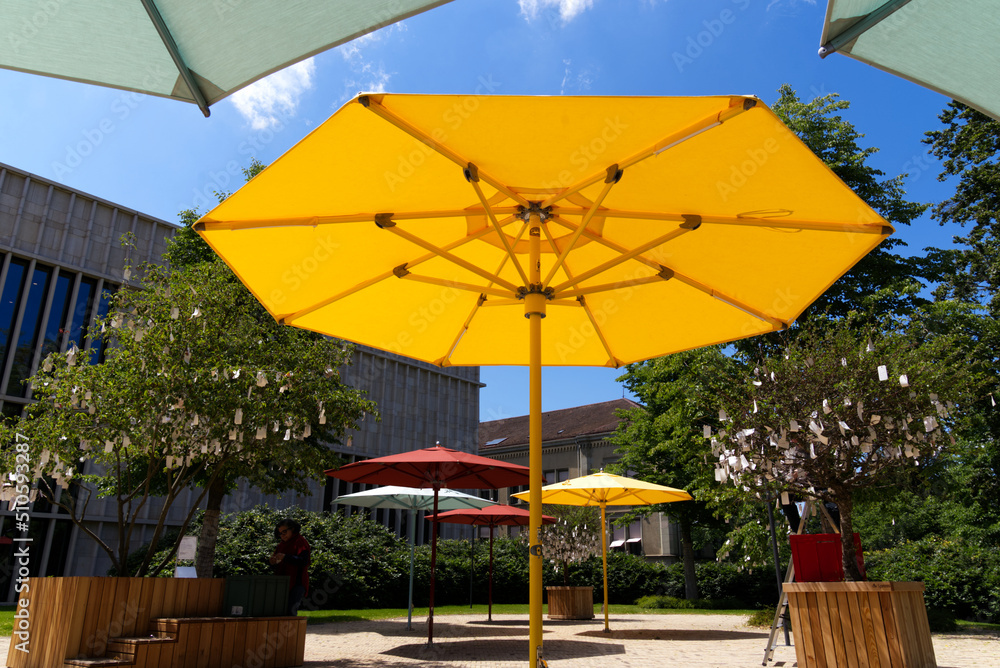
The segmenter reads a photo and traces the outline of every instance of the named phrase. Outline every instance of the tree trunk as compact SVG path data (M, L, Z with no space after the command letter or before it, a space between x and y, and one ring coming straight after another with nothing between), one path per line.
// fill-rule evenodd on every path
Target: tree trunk
M867 579L862 575L858 566L856 552L853 537L852 514L852 500L849 495L840 495L836 499L840 515L840 525L845 582L861 582Z
M689 600L695 600L699 598L699 594L696 576L695 563L695 554L692 535L692 523L687 520L681 520L680 524L682 544L682 557L685 580L685 598Z
M226 485L223 476L218 476L210 484L207 495L206 510L203 517L196 558L196 573L199 578L213 578L214 555L217 541L221 504L226 492Z

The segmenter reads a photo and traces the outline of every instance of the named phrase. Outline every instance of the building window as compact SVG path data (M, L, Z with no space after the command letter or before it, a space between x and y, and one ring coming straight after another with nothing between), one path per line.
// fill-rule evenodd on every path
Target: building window
M41 326L41 320L53 270L36 265L28 290L20 331L17 337L13 361L7 387L7 394L23 398L27 393L27 386L23 381L30 376L37 336Z
M92 279L83 278L80 282L76 301L73 308L72 321L70 332L70 341L76 344L77 348L82 350L85 344L90 322L89 321L96 290L96 282Z
M103 362L107 351L108 339L101 340L99 345L94 345L98 342L92 342L90 358L90 363L95 364ZM102 293L99 301L97 318L105 318L108 313L110 301L114 294L114 288L108 287Z
M41 360L50 354L60 352L67 319L69 304L69 296L72 285L72 275L60 272L57 278L55 290L46 323L41 353Z
M15 323L21 295L23 290L27 263L22 260L12 258L9 264L7 275L0 297L0 348L3 352L1 359L4 368L6 365L7 358L13 339L13 330Z

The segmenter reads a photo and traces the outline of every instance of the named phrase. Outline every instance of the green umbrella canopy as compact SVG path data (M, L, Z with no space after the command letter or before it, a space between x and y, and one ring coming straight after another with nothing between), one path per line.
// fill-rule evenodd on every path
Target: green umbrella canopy
M1000 28L1000 13L994 0L828 0L826 20L821 41L820 55L824 57L834 52L841 53L939 92L1000 120L1000 53L995 44ZM896 109L888 113L900 113L906 110Z
M207 117L209 105L267 75L323 51L444 3L450 0L280 0L129 0L74 0L70 2L40 2L36 0L8 0L0 5L0 64L3 68L141 92L198 104Z

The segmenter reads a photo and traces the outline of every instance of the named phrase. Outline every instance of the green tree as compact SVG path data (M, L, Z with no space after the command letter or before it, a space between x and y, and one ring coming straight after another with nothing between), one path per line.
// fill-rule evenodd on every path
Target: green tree
M897 484L901 469L927 466L941 456L950 432L962 427L962 408L975 393L976 378L968 373L963 346L956 335L935 334L918 322L885 322L862 327L851 317L836 321L814 321L803 325L800 332L777 354L760 361L742 382L735 379L724 392L723 404L730 422L711 439L721 478L756 496L787 492L835 503L839 510L845 575L848 580L861 580L852 540L854 499L857 492Z
M60 507L107 552L117 573L124 575L129 544L139 521L156 496L163 496L149 550L133 575L156 574L168 560L151 561L177 495L192 485L199 490L196 502L186 509L180 535L203 499L243 476L267 494L288 490L308 494L308 480L323 477L323 470L338 461L328 446L376 407L357 391L340 383L338 368L350 361L350 347L261 317L262 308L233 277L225 265L217 260L176 268L148 265L139 268L139 280L113 294L108 315L95 324L96 345L107 345L106 361L90 366L77 349L47 357L31 384L37 401L15 428L29 444L34 477L43 496ZM84 523L91 493L85 485L68 494L71 481L92 482L98 495L113 498L118 507L118 544L108 544ZM214 552L214 536L199 551ZM7 438L14 438L15 427L5 426ZM88 474L80 474L81 462L87 462ZM14 470L12 461L4 461L4 470Z
M969 230L967 235L954 237L959 249L929 249L927 261L939 282L936 297L979 303L987 307L994 318L1000 317L1000 122L954 100L939 116L945 128L926 133L925 143L930 146L930 153L943 161L943 171L937 178L942 181L957 177L956 194L934 207L932 216L942 224L955 223Z
M718 421L720 383L734 375L732 369L737 364L717 347L708 347L629 365L619 379L638 399L642 407L621 412L621 420L612 439L621 458L613 467L617 471L652 483L688 490L696 499L692 502L665 504L650 507L646 512L661 511L675 520L681 529L686 599L698 599L698 591L695 573L696 530L701 529L703 537L719 526L714 514L700 498L701 492L714 484L711 467L708 462L711 451L703 434L703 425L715 425Z

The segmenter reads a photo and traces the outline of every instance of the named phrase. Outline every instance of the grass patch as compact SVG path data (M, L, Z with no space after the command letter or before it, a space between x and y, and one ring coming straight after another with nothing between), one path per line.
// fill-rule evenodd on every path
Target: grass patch
M14 606L0 606L0 636L8 636L12 635L15 609Z
M1000 636L1000 624L981 622L960 620L956 620L957 630L958 633L964 633Z
M406 609L388 609L319 610L311 611L300 610L299 615L307 617L310 625L356 621L401 618L406 618ZM754 610L669 609L645 609L637 605L609 605L609 615L650 614L684 614L717 615L721 614L748 615L754 614ZM454 615L487 615L488 611L487 605L480 604L470 607L466 605L435 606L435 617ZM492 608L494 614L529 615L529 606L525 604L495 604ZM415 622L423 622L429 614L429 608L414 608L412 618ZM595 617L603 617L601 604L595 604ZM543 606L543 613L547 615L547 606Z

